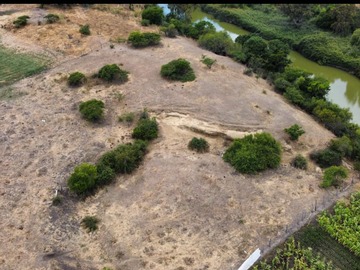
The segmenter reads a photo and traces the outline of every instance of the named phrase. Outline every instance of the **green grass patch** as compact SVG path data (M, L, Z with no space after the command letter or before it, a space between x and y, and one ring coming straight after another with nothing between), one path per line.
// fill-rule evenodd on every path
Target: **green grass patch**
M323 229L317 224L313 224L302 228L301 230L294 235L295 239L301 243L303 247L310 247L314 252L319 253L328 260L330 260L333 262L334 266L341 270L360 270L360 257L357 257L346 248L340 244L333 238Z
M41 72L46 69L47 65L50 64L49 59L44 56L32 54L24 53L19 53L14 50L5 47L0 44L0 87L13 83L16 81L24 78Z

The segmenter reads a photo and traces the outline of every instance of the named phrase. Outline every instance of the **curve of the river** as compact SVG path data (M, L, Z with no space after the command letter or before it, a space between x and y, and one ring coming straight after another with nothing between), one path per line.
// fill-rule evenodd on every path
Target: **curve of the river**
M294 51L291 51L289 57L292 62L292 66L299 68L312 73L317 76L325 77L330 83L330 90L327 96L327 99L343 108L349 108L353 115L353 122L359 124L360 124L360 79L344 71L332 67L322 66L304 57L300 54ZM215 27L217 31L225 31L229 33L230 37L234 40L239 34L248 34L249 32L237 26L217 20L212 15L202 12L199 8L192 13L192 21L195 22L202 20L211 22ZM164 10L164 14L168 14L170 11L167 6L167 4L159 4Z

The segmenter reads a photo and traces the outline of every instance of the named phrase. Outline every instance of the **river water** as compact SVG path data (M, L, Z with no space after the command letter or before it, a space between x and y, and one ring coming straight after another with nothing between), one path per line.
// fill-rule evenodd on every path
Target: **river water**
M344 71L332 67L322 66L304 57L295 51L291 51L289 55L293 67L299 68L312 73L317 76L320 76L326 79L330 82L330 90L327 96L327 99L343 108L349 108L353 115L353 122L359 124L360 124L360 79ZM192 13L192 21L195 22L202 20L210 21L215 27L217 31L227 31L233 40L239 35L249 34L249 32L237 26L217 20L212 15L202 12L199 8ZM170 11L167 6L167 4L159 4L164 10L164 14L168 14Z

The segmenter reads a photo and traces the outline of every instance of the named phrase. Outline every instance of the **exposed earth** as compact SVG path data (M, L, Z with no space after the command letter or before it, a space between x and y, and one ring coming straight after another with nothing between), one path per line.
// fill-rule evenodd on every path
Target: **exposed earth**
M115 269L129 270L144 269L174 270L197 269L236 269L258 247L265 247L270 239L275 239L305 211L310 211L316 198L322 198L332 193L319 188L321 174L311 162L307 172L289 166L289 162L298 152L306 156L313 150L322 148L335 136L306 114L288 103L263 80L243 75L244 66L230 59L199 48L195 41L181 37L173 39L162 37L161 46L138 49L116 42L114 49L110 48L110 38L125 37L134 30L158 31L155 26L150 28L142 27L134 12L126 11L120 14L79 7L64 11L60 9L41 10L35 5L0 5L0 11L18 10L12 14L0 16L0 24L4 25L21 15L56 13L65 15L69 21L48 25L37 25L38 18L21 30L0 29L1 41L6 46L49 55L55 60L53 66L43 73L19 81L10 87L27 94L12 100L0 100L0 169L0 227L0 268L5 270L20 269L101 269L106 266ZM95 163L102 154L120 143L130 142L133 126L118 122L118 116L126 112L140 112L145 108L158 120L161 135L150 146L149 151L141 165L134 173L117 177L117 181L82 202L66 190L66 182L74 167L83 162ZM281 168L252 176L241 175L221 159L230 139L261 131L269 132L282 144L283 151ZM68 74L78 70L90 77L104 65L117 63L130 73L129 81L123 84L105 84L92 79L82 88L69 88L66 83ZM165 81L160 75L160 66L180 57L187 59L195 71L197 80L185 83ZM106 109L104 121L99 124L91 124L82 119L78 110L79 103L94 98L104 100ZM187 145L193 136L206 138L210 145L210 153L198 154L187 149ZM89 234L79 224L85 215L95 215L100 219L99 230ZM300 124L306 132L297 142L291 142L283 129L296 123ZM77 33L79 24L90 23L93 34L86 38ZM202 54L218 60L210 70L200 62ZM56 191L63 196L63 203L57 207L51 204ZM67 35L80 42L70 45Z

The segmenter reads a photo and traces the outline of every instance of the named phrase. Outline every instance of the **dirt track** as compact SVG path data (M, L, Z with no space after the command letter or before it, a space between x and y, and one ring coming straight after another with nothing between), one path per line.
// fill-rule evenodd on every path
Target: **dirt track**
M267 244L268 239L276 237L279 231L292 222L303 209L310 209L315 198L323 196L327 193L318 188L320 177L312 164L306 173L287 166L290 159L300 152L306 154L316 148L322 148L334 135L319 125L309 116L286 103L282 97L272 91L265 81L243 75L243 66L229 59L198 48L194 41L181 37L174 39L163 38L162 46L137 50L118 43L112 50L106 40L102 49L65 62L46 72L14 84L12 88L27 92L26 96L10 101L0 101L1 128L0 133L0 166L2 173L0 181L1 246L0 269L102 269L105 265L117 269L236 269L250 252ZM83 162L95 162L102 153L122 142L129 142L132 128L117 122L117 116L125 112L141 110L146 107L157 118L160 125L160 136L152 145L141 167L132 175L118 177L117 182L82 203L64 192L65 200L61 207L50 206L56 188L66 185L66 180L75 166ZM226 147L226 138L259 131L271 132L283 144L283 167L254 176L245 176L237 173L220 158ZM66 77L70 72L80 71L91 77L103 64L117 63L130 72L130 81L121 85L105 85L92 82L78 89L67 88ZM161 65L180 57L186 58L194 68L197 79L189 83L170 82L161 78L159 73ZM104 123L93 125L82 120L77 109L79 102L93 98L103 99L106 109ZM205 154L195 154L187 149L187 143L194 136L199 136L199 132L210 142L211 151ZM99 231L89 235L78 225L84 215L95 215L101 219ZM297 143L289 143L283 129L295 123L301 124L306 132ZM218 60L210 71L200 61L202 54ZM118 101L115 93L121 93L125 96L122 101Z

